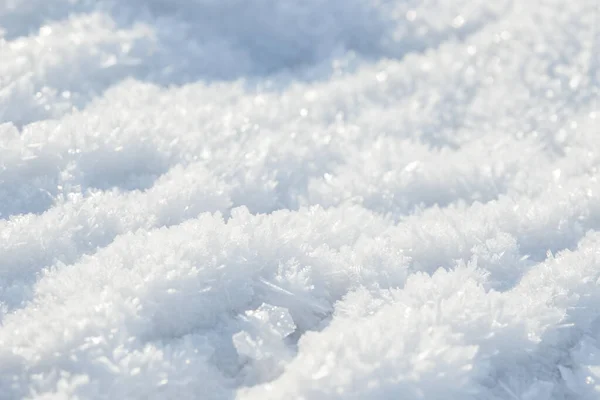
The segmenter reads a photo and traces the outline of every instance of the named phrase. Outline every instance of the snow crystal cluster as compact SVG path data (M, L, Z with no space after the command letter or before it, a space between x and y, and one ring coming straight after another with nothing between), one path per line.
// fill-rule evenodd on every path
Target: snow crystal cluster
M600 399L600 5L595 0L165 0L0 0L0 400L37 399L154 399L261 400L266 399L587 400Z

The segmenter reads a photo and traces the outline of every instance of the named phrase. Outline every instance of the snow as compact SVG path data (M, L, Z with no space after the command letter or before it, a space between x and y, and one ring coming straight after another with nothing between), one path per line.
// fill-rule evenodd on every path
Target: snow
M600 399L600 7L596 0L485 0L0 0L0 400L33 399L490 399Z

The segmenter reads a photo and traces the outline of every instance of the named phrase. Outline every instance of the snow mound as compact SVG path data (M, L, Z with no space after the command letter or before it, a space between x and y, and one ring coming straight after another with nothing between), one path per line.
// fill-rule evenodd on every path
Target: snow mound
M0 399L470 399L596 399L600 397L600 60L600 11L596 0L563 1L403 0L2 0L0 8Z

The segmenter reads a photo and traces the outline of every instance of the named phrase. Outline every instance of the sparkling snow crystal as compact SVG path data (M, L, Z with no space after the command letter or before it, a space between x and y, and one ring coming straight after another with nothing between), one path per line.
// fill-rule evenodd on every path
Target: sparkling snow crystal
M0 400L39 399L153 399L262 400L266 399L591 400L600 399L600 11L599 0L300 0L0 0Z

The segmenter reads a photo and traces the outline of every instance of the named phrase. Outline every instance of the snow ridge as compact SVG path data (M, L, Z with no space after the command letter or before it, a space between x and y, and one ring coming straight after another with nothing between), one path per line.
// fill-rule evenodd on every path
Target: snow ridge
M0 400L33 399L523 399L600 399L600 108L599 7L596 0L580 0L567 6L559 0L457 0L276 0L3 0L0 9Z

